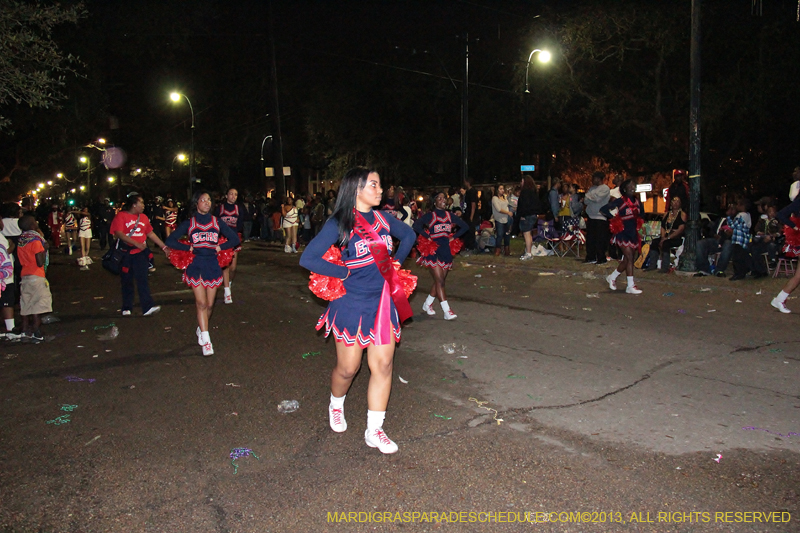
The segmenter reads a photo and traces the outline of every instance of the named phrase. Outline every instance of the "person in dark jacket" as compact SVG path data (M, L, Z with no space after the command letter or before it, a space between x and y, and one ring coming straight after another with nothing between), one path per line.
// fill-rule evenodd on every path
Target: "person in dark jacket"
M519 220L519 228L523 235L525 242L525 253L519 258L522 260L528 260L532 258L531 250L533 241L532 232L538 225L538 215L543 212L542 204L538 196L537 189L533 178L529 176L525 176L521 182L521 190L517 206L516 216Z

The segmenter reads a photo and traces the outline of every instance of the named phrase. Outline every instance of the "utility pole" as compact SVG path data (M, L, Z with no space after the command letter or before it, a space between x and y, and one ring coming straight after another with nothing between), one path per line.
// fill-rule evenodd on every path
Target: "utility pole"
M696 272L696 253L699 234L699 219L701 159L700 122L699 118L701 86L701 0L692 0L691 17L690 85L690 142L689 189L690 197L688 229L685 237L684 250L680 259L679 270L687 272Z
M468 88L469 78L469 37L467 33L464 43L465 49L465 56L463 78L462 84L461 107L461 180L462 184L468 181L468 120L469 92Z
M286 195L286 191L285 178L283 172L282 144L277 77L275 54L274 31L272 1L270 0L269 5L269 37L268 41L271 66L270 67L270 78L272 106L273 110L272 116L273 128L273 154L274 174L276 185L276 192L281 202Z

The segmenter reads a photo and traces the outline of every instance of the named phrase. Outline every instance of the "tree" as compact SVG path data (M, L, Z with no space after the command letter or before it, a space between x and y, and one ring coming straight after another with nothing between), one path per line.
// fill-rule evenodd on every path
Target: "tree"
M58 5L48 6L18 2L14 0L0 0L0 107L13 102L40 108L50 108L63 98L64 74L74 73L74 67L80 63L72 54L65 54L52 38L54 27L67 23L74 24L86 14L81 3L65 9ZM0 131L9 129L12 121L0 114Z

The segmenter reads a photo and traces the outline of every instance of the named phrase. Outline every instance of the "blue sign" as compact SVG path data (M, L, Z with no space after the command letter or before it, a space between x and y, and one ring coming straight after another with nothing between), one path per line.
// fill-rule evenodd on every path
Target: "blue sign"
M535 166L533 165L521 165L521 171L524 172L534 172L535 170Z

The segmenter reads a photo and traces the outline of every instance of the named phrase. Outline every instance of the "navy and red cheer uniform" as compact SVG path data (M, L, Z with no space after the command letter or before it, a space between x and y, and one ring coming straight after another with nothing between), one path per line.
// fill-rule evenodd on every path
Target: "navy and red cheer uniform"
M239 204L231 204L224 202L219 205L217 215L221 221L234 230L239 236L241 242L241 238L243 231L244 217L242 211L243 211ZM236 253L241 250L241 246L237 246L235 249Z
M419 265L427 267L440 267L446 270L452 269L453 259L450 247L450 237L459 238L469 230L467 223L449 211L435 209L421 217L414 223L413 228L415 232L434 241L438 245L437 249L433 254L426 256L421 256L416 260ZM458 228L454 235L454 227Z
M218 287L223 283L222 270L218 264L216 247L223 249L229 249L238 246L240 242L238 235L228 226L210 214L195 213L193 217L181 223L174 232L170 234L165 243L168 247L178 250L193 251L194 259L184 272L183 281L192 287L202 286L208 288ZM191 245L178 241L183 236L187 237ZM219 245L220 236L224 236L228 241Z
M386 282L364 240L356 233L351 231L347 247L342 250L342 260L346 266L336 265L322 258L332 245L337 245L339 240L338 220L329 217L320 232L307 246L300 259L300 265L315 273L344 280L345 295L331 302L318 321L316 329L321 329L324 324L326 337L333 331L336 340L348 346L358 345L363 348L376 341L374 332L388 325L376 323L382 315L377 312L382 299L386 297L384 286ZM392 236L401 242L393 258L402 264L414 244L415 235L409 226L384 212L372 210L362 214L365 220L383 240L390 254L393 249ZM390 326L396 342L400 341L401 331L399 317L394 304L389 296L388 303L392 306L387 318L392 322Z
M638 198L630 198L623 196L623 197L613 200L606 205L600 208L600 212L608 219L612 218L611 210L618 209L618 216L622 219L623 225L623 230L617 234L613 235L610 242L618 246L639 249L641 243L639 233L639 221L644 210L642 205Z

